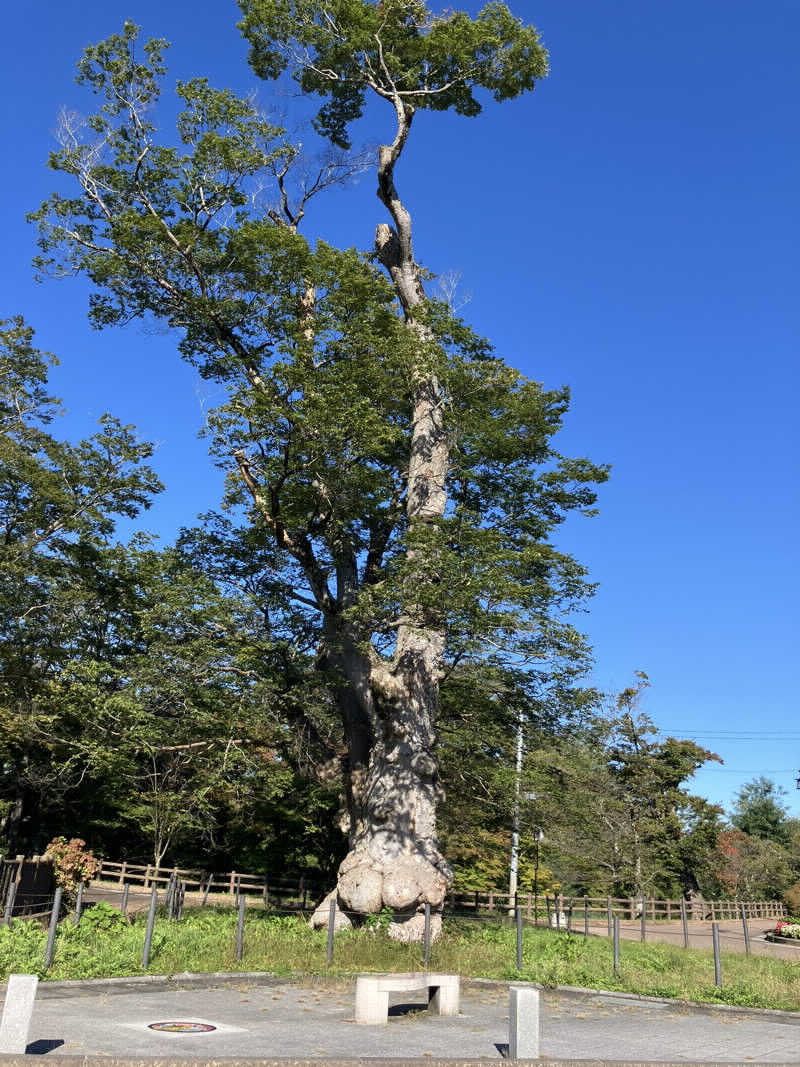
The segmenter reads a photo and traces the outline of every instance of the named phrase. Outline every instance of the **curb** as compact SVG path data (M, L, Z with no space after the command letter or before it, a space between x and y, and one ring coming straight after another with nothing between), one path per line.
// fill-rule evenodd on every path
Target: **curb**
M37 997L49 999L98 993L120 993L143 992L185 988L210 988L245 982L251 985L274 986L288 984L331 985L355 982L356 975L327 976L298 973L285 975L262 971L243 972L186 972L169 975L154 975L45 982L39 982ZM507 988L513 985L537 989L545 994L582 999L597 997L632 1003L661 1005L709 1014L718 1013L774 1020L783 1024L800 1025L800 1012L675 999L628 992L583 987L561 986L552 987L521 980L492 979L461 977L463 987ZM4 991L6 986L4 981L0 986Z

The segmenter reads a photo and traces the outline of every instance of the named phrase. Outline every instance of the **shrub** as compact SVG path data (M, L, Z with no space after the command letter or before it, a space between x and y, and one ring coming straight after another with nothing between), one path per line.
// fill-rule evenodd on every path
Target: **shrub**
M52 860L56 882L69 898L73 898L80 884L90 880L97 872L100 863L94 856L92 851L85 848L85 840L74 838L68 841L63 837L56 837L47 846L46 855Z

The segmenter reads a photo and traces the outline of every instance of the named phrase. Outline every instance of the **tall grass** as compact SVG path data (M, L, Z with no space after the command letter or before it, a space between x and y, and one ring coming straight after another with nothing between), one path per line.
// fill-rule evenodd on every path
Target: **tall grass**
M245 923L243 960L235 961L236 913L231 909L190 909L179 922L160 916L156 921L148 973L141 968L145 924L142 916L131 924L106 905L100 904L86 912L78 928L68 919L60 924L53 964L47 973L42 972L46 932L35 923L16 920L0 931L0 978L12 972L37 973L48 980L213 971L264 971L279 975L321 975L344 976L367 971L405 971L422 969L422 946L393 943L381 925L336 933L333 966L326 967L326 932L313 930L300 918L249 912ZM715 988L712 952L651 943L622 942L619 976L614 976L611 943L603 938L590 938L529 928L524 931L522 969L516 970L515 928L500 922L449 919L441 939L431 947L430 969L464 976L533 981L547 986L570 985L712 1002L800 1011L800 968L789 962L734 953L723 955L723 988Z

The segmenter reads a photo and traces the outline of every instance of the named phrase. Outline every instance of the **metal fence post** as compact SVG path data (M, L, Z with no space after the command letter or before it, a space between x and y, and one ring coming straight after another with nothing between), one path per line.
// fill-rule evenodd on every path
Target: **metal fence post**
M236 960L241 961L243 954L243 946L244 924L246 899L243 894L239 894L238 915L236 943Z
M431 927L430 916L431 918L430 905L427 901L424 907L424 965L426 969L429 965L430 953Z
M16 881L10 880L7 893L3 920L6 925L9 925L11 920L17 887Z
M680 905L681 916L684 944L684 948L689 948L689 939L688 920L686 902L685 898L681 898Z
M151 947L157 904L158 886L157 882L152 885L150 908L149 910L144 943L142 961L142 969L145 970L148 968Z
M329 968L333 962L334 944L335 920L336 916L336 897L334 896L329 905L329 911L327 937L326 956L326 964Z
M62 887L57 887L55 891L48 933L44 962L44 970L48 970L52 963L54 951L55 938L59 916L62 897Z
M719 930L719 926L717 922L712 922L712 937L714 953L715 984L718 988L722 988L721 964L720 953Z
M522 971L523 942L522 935L522 909L519 907L516 908L516 959L517 971Z
M750 955L751 949L750 936L746 910L745 905L742 903L740 907L743 926L746 953Z
M83 882L78 884L75 912L74 925L78 926L80 922L83 908L83 902L84 884Z

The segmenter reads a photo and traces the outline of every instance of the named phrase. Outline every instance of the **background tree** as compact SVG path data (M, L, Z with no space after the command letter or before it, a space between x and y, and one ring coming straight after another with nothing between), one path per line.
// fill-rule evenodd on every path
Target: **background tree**
M702 763L720 758L691 742L673 738L657 739L654 724L638 710L638 703L649 682L644 672L637 672L637 683L621 692L607 717L597 715L587 723L583 733L565 741L553 739L544 751L533 755L527 773L535 791L547 836L546 859L559 881L582 892L597 891L618 896L671 895L695 888L701 857L714 853L722 811L688 792L684 784Z
M425 901L440 909L451 874L436 837L436 807L440 791L435 729L440 679L455 663L483 660L491 647L500 659L534 663L584 654L583 642L564 618L588 591L581 567L550 544L550 533L572 509L587 510L606 471L584 460L565 460L550 444L567 408L566 391L547 392L509 368L444 307L425 300L410 243L410 221L391 180L416 104L392 89L400 132L393 148L381 151L380 183L398 229L394 237L384 228L383 263L397 239L401 245L388 285L361 256L320 245L315 249L250 193L269 175L280 175L293 150L246 102L197 80L180 85L179 148L160 144L148 116L157 98L163 45L150 41L140 63L135 50L136 29L128 24L123 33L87 50L78 77L105 100L82 140L73 122L51 165L78 180L77 197L55 196L40 210L42 267L85 271L96 285L91 314L99 326L153 314L181 330L181 351L227 390L228 400L210 418L214 454L229 473L226 507L247 515L245 543L270 560L267 582L280 585L282 604L316 634L318 666L326 672L343 728L350 852L340 868L338 891L343 905L363 914L387 906L411 913ZM421 5L387 5L387 23L372 47L392 71L429 34L462 65L452 87L426 97L474 114L472 88L484 85L505 98L530 87L544 63L534 35L493 5L491 16L420 23ZM393 928L397 936L418 936L422 926L413 920ZM357 11L339 28L357 36ZM457 42L473 33L467 53Z
M112 612L120 591L111 569L105 568L116 516L133 517L146 507L161 484L144 462L151 454L151 445L137 441L134 432L107 415L100 420L100 430L93 438L74 444L60 440L48 430L61 405L47 391L48 364L55 360L35 348L32 329L17 318L0 322L0 626L0 836L9 850L25 844L25 823L59 807L65 791L79 781L84 769L69 759L54 762L51 749L39 740L46 721L53 730L58 713L49 703L49 687L66 665L86 655L114 657L115 637L104 632L104 621Z
M740 899L779 899L795 877L787 851L776 841L749 835L738 829L726 829L719 834L716 858L712 873L711 889L727 896Z
M775 841L785 846L790 842L790 821L788 817L788 809L783 799L787 792L763 775L745 784L738 793L735 802L731 822L735 828L752 837Z

